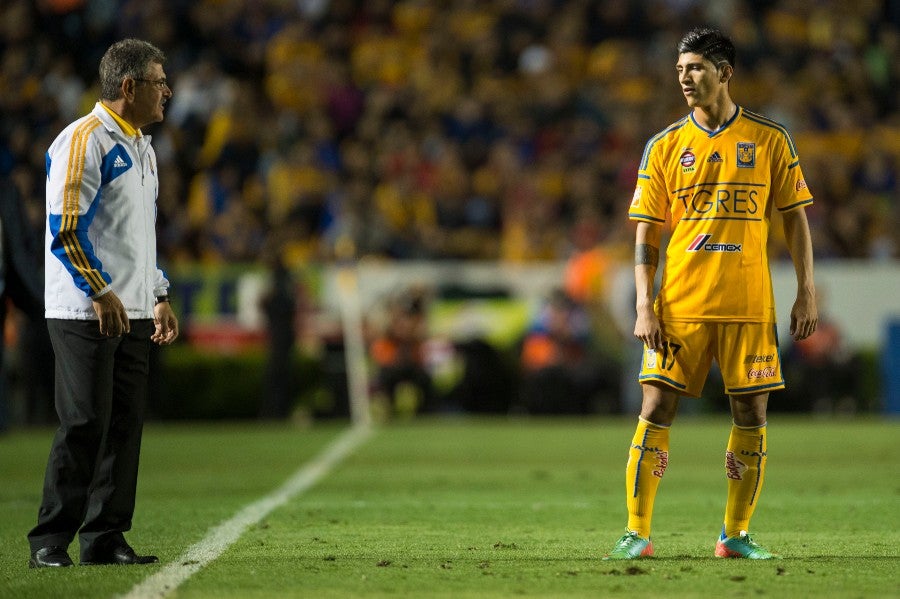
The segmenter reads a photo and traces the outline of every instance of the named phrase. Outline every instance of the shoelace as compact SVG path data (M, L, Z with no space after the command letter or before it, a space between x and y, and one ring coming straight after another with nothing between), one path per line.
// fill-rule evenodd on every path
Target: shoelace
M768 552L752 539L749 534L743 534L740 538L739 536L740 541L750 548L750 553L747 555L768 555Z

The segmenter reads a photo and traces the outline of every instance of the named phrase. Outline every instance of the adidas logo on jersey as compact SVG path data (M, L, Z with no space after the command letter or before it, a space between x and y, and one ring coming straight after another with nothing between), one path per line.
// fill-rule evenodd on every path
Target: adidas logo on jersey
M127 168L128 164L125 162L121 156L116 156L116 157L113 164L114 168Z
M708 163L721 163L724 161L718 152L719 151L714 151L709 157L707 160Z

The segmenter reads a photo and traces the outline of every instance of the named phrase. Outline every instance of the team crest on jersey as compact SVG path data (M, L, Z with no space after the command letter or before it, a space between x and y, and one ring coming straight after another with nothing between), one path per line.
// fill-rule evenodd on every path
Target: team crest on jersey
M695 169L696 156L691 152L690 147L684 150L679 159L679 161L682 167L682 172L685 173L693 172Z
M755 142L737 142L737 167L742 168L751 168L755 167Z
M806 185L805 179L801 179L799 180L798 180L795 187L795 191L800 191L807 188L807 183Z

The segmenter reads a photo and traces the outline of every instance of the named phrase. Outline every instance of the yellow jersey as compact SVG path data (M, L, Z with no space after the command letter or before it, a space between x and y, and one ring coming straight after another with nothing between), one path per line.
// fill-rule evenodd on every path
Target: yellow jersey
M813 200L802 174L795 144L783 125L739 107L734 116L716 131L705 130L690 114L654 136L647 142L639 168L637 184L628 214L631 220L662 224L671 219L671 235L667 246L660 290L655 301L655 309L661 320L686 321L776 322L775 309L767 249L772 208L784 212L810 205Z

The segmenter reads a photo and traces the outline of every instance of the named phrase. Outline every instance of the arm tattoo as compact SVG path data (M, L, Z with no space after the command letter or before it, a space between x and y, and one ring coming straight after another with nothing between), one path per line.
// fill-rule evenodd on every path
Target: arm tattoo
M635 247L635 265L649 265L654 267L658 267L659 255L659 248L653 246L649 244L637 244Z

